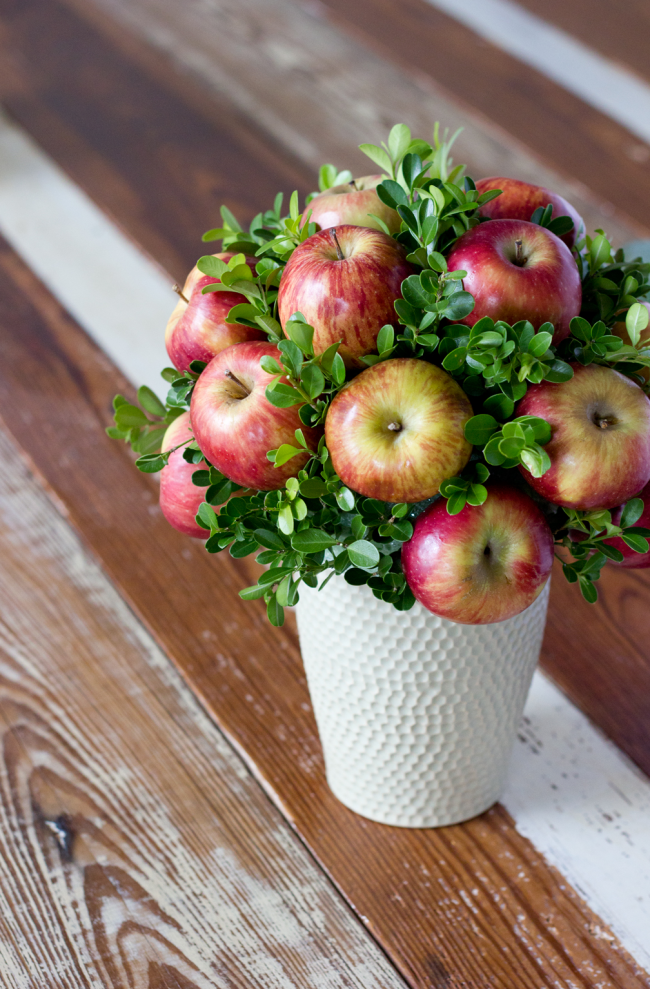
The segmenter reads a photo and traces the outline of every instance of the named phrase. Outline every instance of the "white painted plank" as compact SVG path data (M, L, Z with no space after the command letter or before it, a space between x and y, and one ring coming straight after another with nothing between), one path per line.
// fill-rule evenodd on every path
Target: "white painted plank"
M614 119L644 141L650 143L650 86L631 71L615 63L562 30L508 0L426 0L433 6L451 16L503 50L539 71L590 105Z

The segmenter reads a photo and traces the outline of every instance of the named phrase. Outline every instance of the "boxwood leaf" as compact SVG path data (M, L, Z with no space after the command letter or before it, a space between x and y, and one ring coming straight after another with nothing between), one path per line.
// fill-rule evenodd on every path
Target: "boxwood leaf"
M373 543L362 539L354 542L347 547L347 549L351 563L356 567L370 569L378 564L380 556L379 551Z
M336 541L335 537L320 529L312 527L295 533L292 538L291 545L297 552L309 554L320 552L332 546Z

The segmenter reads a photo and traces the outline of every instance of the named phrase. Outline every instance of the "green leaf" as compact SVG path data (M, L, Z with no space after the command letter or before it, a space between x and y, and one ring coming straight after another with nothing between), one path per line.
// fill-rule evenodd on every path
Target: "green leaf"
M483 404L485 412L497 417L502 421L506 420L514 413L514 402L501 393L491 395Z
M506 459L516 459L524 449L525 445L525 439L518 437L504 437L499 443L499 450Z
M604 264L611 260L611 248L609 242L604 234L598 234L591 243L590 252L591 263L592 269L597 270Z
M286 543L277 532L261 528L255 530L253 533L259 544L269 549L284 551L288 548Z
M447 306L442 314L448 319L454 321L461 320L471 313L474 308L475 302L473 296L469 293L464 291L460 291L451 296L447 300Z
M268 386L265 390L265 395L270 404L278 408L288 408L298 404L302 404L304 400L296 389L291 386L280 383L276 383L274 386Z
M376 189L377 194L383 203L394 209L401 205L408 205L408 195L399 183L391 179L386 179Z
M289 444L282 444L275 453L274 463L274 467L281 467L298 454L304 454L304 450L295 447Z
M459 514L462 511L466 504L467 498L467 493L466 489L461 491L456 491L451 494L447 500L447 510L448 514L453 515Z
M150 421L142 410L136 406L129 404L122 404L115 410L114 419L118 427L139 427L149 424Z
M267 615L270 623L275 627L281 627L284 623L284 609L278 602L276 594L273 594L267 603Z
M264 355L260 361L260 365L265 372L275 375L284 373L283 369L275 359L270 355Z
M294 534L291 541L293 549L298 552L308 554L320 552L335 544L336 540L332 535L320 529L314 528L309 528L300 531Z
M488 496L488 490L484 485L475 483L470 486L467 496L468 503L472 506L477 507L485 503Z
M623 509L620 522L620 527L625 528L635 525L643 513L644 507L644 503L642 499L638 498L634 498L627 502Z
M340 354L336 353L332 361L331 372L330 372L335 383L340 386L345 382L345 377L346 371L344 362Z
M141 457L136 460L136 467L141 471L147 473L155 473L163 469L166 463L166 459L159 454L148 454Z
M520 459L525 468L535 477L540 477L550 468L551 462L549 457L542 447L526 447L520 454Z
M465 437L470 444L475 445L482 446L486 444L494 432L499 429L499 424L493 416L485 414L480 414L469 419L465 425Z
M641 536L628 533L623 533L621 537L628 547L639 553L648 553L650 546L647 539Z
M319 498L327 493L328 489L326 484L320 477L313 477L302 481L300 485L300 493L303 497L310 498Z
M199 525L207 529L214 531L219 530L219 519L213 508L204 501L199 507L196 517L196 520Z
M166 411L164 405L150 388L143 385L138 390L138 400L141 406L147 411L156 416L164 416Z
M305 322L291 319L285 324L285 331L292 342L299 347L302 352L310 356L313 354L313 342L314 328Z
M596 603L598 596L598 592L593 582L586 577L579 575L578 580L579 578L580 589L585 599L588 603Z
M221 279L222 275L229 270L227 263L221 259L209 255L201 257L197 262L197 266L201 273L210 277Z
M630 307L626 315L625 325L631 341L635 347L638 345L641 334L647 327L650 320L650 315L645 306L638 302Z
M341 487L341 489L335 493L335 497L340 509L344 512L351 512L355 510L355 498L353 493L348 487Z
M552 334L547 332L538 332L532 339L528 346L528 353L538 358L543 356L549 348L552 342Z
M361 586L367 584L370 575L365 570L354 568L346 571L344 575L346 582L353 586Z
M393 161L397 162L404 156L411 142L411 133L409 127L404 124L396 124L391 129L388 140L388 148Z
M361 144L358 148L376 164L388 175L392 175L392 164L388 153L380 147L370 144Z
M392 325L386 324L380 329L377 339L377 349L380 354L392 350L394 343L394 329Z
M351 530L352 534L356 540L361 540L366 536L368 529L364 523L362 518L360 515L356 515L352 520L351 525Z
M313 364L310 364L303 367L300 377L301 384L310 399L314 399L323 392L325 385L325 378L323 373L319 367Z
M378 564L380 556L379 551L373 543L362 539L354 542L347 547L347 549L351 563L356 567L366 569L370 569Z
M467 347L458 347L447 354L442 363L445 370L450 371L457 370L464 366L467 354Z
M239 593L240 598L247 601L262 598L267 592L267 588L264 586L254 585L241 590Z
M290 502L281 507L278 513L278 527L283 534L290 535L294 532L294 518Z

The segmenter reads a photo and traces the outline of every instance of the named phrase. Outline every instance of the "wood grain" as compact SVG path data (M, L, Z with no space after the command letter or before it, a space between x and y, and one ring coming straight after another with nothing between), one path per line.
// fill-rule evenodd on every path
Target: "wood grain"
M605 227L618 244L649 231L639 220L619 216L609 197L604 201L586 188L581 171L571 181L546 157L546 163L523 146L515 131L511 136L485 116L476 112L411 62L397 64L391 50L378 55L364 40L339 27L328 14L328 8L318 3L303 4L290 0L188 0L180 5L171 0L65 0L67 5L112 40L116 23L165 54L173 71L192 78L214 100L227 100L246 117L310 166L314 175L323 160L347 166L362 174L371 166L356 148L361 140L380 142L395 121L407 122L413 133L428 137L436 119L452 131L463 128L455 148L456 161L466 161L473 176L506 174L555 189L575 204L591 230ZM109 15L109 23L97 14L100 10Z
M518 4L545 20L552 23L604 55L633 71L650 83L650 66L648 62L648 51L650 47L650 7L642 0L628 0L624 3L613 4L606 0L572 0L568 3L563 0L517 0Z
M319 0L339 25L350 30L388 58L434 79L437 83L524 143L544 160L577 179L628 216L650 227L650 187L647 181L647 161L638 152L646 146L618 123L583 102L537 71L525 65L422 0Z
M139 44L134 51L128 35L120 31L121 47L107 42L99 32L57 0L0 0L0 101L30 132L47 152L179 282L202 253L200 234L221 222L218 209L223 202L247 223L259 210L269 208L278 189L309 191L314 180L286 149L280 152L268 135L262 135L232 111L229 103L209 100L199 87L186 84L182 76L170 72L167 61Z
M311 859L233 751L37 485L4 432L0 431L0 892L0 983L5 987L146 989L242 989L310 987L396 989L405 985Z
M501 807L465 825L438 830L410 831L375 825L352 814L332 797L325 783L321 754L296 643L289 629L271 630L260 607L243 603L235 592L245 581L229 556L212 558L166 525L155 505L155 483L135 471L125 449L103 437L110 397L117 388L129 392L128 386L9 249L0 250L0 346L6 359L0 368L0 416L122 593L173 660L286 817L411 986L539 989L540 985L636 989L650 982L616 942L595 937L600 922L566 883L518 833Z

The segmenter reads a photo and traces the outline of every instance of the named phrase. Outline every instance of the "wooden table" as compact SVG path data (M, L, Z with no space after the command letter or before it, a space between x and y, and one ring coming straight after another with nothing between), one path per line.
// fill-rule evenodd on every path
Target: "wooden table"
M134 393L128 382L6 241L0 244L0 619L0 842L0 985L11 987L322 987L642 987L650 980L580 896L521 833L501 805L461 827L410 831L371 824L343 808L328 791L293 625L271 630L259 603L242 603L236 592L249 581L247 562L211 556L166 525L156 506L156 481L135 471L127 451L104 436L114 392ZM93 198L174 277L181 278L200 251L199 234L215 220L215 205L224 200L244 218L267 205L277 188L308 190L314 182L307 160L289 152L280 134L273 142L230 92L217 100L194 76L173 70L160 39L141 40L158 16L177 26L175 7L151 0L130 6L131 30L121 25L127 6L116 0L81 5L74 0L8 0L0 4L0 100ZM647 772L650 766L647 576L615 573L606 577L601 610L589 610L565 583L556 580L542 665L577 705ZM422 4L366 0L354 7L330 0L323 6L364 34L389 32L402 59L399 31L413 22L409 38L456 26ZM635 182L634 161L628 157L615 221L622 236L638 234L647 216L625 190ZM530 169L546 169L496 131L490 137ZM583 201L595 220L601 208L597 175ZM341 45L372 61L357 35L341 34ZM414 79L391 64L401 91L406 102ZM252 26L260 11L253 2L239 6L242 21ZM296 83L283 91L289 105L306 97ZM613 141L603 171L622 168ZM224 15L223 39L237 40L234 24ZM323 51L333 28L320 20Z

